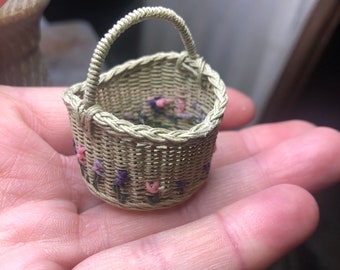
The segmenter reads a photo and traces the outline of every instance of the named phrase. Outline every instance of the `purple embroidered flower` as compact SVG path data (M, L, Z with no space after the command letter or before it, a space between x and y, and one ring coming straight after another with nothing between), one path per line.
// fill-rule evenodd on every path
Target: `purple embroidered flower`
M198 109L197 108L197 101L192 101L191 105L194 110Z
M72 144L74 152L74 154L77 154L76 144L74 139L72 139Z
M149 182L151 181L146 181L146 190L150 193L154 194L158 193L159 189L159 180L155 180L157 181Z
M114 185L117 185L121 187L125 187L127 182L130 180L129 175L128 177L128 172L125 170L117 170L118 177L113 182Z
M202 123L205 119L205 116L202 109L198 109L199 117L199 119Z
M203 122L205 118L205 115L202 109L197 107L198 103L197 101L193 101L191 104L191 106L198 114L198 118L200 122Z
M176 181L176 184L177 188L180 192L181 193L185 192L184 191L185 185L186 187L186 182L181 180L182 181Z
M171 98L160 98L155 101L157 107L160 108L164 108L168 105L174 102L175 100Z
M146 116L144 111L143 110L141 111L140 112L138 116L138 119L140 123L144 125L145 123Z
M100 160L96 159L95 159L92 169L96 174L102 177L105 177L104 170L105 172L105 168L104 166L101 162Z
M118 177L126 179L124 178L128 178L128 172L125 170L117 170L118 176Z
M161 96L156 96L158 97L151 98L147 100L147 105L149 105L155 112L159 112L160 109L162 109L158 107L156 103L156 101L162 98Z
M211 167L210 163L208 163L203 166L203 170L207 173L209 173Z
M85 165L86 163L86 148L83 146L79 146L77 150L77 157L80 164Z

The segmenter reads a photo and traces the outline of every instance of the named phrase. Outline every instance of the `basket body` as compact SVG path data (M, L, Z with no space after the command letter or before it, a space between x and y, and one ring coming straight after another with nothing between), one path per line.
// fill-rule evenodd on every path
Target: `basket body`
M70 86L62 95L68 111L74 138L74 144L83 179L90 191L109 204L127 209L144 210L167 208L178 204L188 199L205 183L209 174L211 158L214 150L219 124L222 118L227 100L224 84L219 77L202 58L194 58L185 51L181 53L159 53L126 62L99 76L91 104L87 104L88 88L88 81ZM170 103L161 108L153 105L162 99Z

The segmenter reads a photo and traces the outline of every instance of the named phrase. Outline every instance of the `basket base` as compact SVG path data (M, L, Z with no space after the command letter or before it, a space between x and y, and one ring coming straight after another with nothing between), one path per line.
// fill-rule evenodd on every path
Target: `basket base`
M148 197L147 202L135 202L137 203L129 202L124 202L124 198L115 198L106 195L98 191L94 185L90 184L84 177L83 179L91 193L100 199L109 204L116 207L127 210L144 211L149 211L161 209L165 209L173 207L183 203L187 201L199 191L207 181L207 179L202 181L194 188L190 194L183 194L180 200L178 198L174 199L168 198L164 199L160 198L156 195Z

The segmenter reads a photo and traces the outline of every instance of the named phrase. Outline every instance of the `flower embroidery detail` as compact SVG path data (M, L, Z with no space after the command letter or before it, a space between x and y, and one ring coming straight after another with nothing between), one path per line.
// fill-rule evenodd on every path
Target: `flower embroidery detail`
M203 110L197 106L198 104L198 102L197 101L193 101L191 104L192 109L194 109L198 114L198 118L200 122L203 122L205 118L205 116Z
M175 100L175 101L177 105L177 107L175 109L176 114L184 113L185 111L185 109L186 105L185 100L178 98L176 99Z
M158 112L165 108L169 105L175 102L175 99L171 98L167 98L160 96L156 96L156 97L148 99L147 102L148 105L156 112Z
M74 152L74 154L77 154L76 144L74 139L72 139L72 144Z
M101 162L101 161L97 159L96 158L92 167L92 170L98 175L102 177L105 177L104 170L105 172L105 168L104 166Z
M152 98L147 100L147 103L154 111L159 113L161 111L169 105L175 103L176 103L176 107L172 109L174 110L173 111L178 118L188 119L193 118L193 114L187 113L185 111L186 104L184 99L178 98L167 98L160 96L156 96L158 97ZM171 115L167 115L165 116L171 117Z
M209 173L211 167L210 163L208 163L203 166L203 170L207 173Z
M199 119L202 123L205 119L205 116L202 109L198 109Z
M77 157L80 164L85 165L86 163L86 148L83 146L79 146L77 150Z
M156 101L162 98L161 96L158 96L147 100L147 105L149 105L155 112L159 112L162 108L158 107L156 102L158 102Z
M156 106L159 108L164 108L168 105L173 103L174 101L174 99L170 98L164 98L162 97L158 99L155 102Z
M195 111L197 108L197 101L192 101L191 106Z
M163 124L162 119L154 120L152 118L148 118L147 115L139 114L137 121L140 123L153 126L154 127L173 128L171 127L181 128L177 126L180 120L187 121L187 123L195 125L204 121L205 117L204 111L199 107L198 101L192 101L191 104L190 111L186 111L186 99L177 97L169 98L158 95L160 96L150 97L146 102L153 112L153 117L157 117L161 116L166 118L173 123L167 124Z
M157 180L153 182L147 181L146 182L146 190L150 193L154 194L158 193L159 189L159 180Z
M125 170L117 170L118 177L117 178L113 183L115 185L117 185L124 188L125 186L126 188L126 184L130 179L128 175L128 172Z
M139 116L138 114L138 119L140 123L144 125L145 123L146 116L144 111L140 111Z
M181 194L184 192L184 189L186 185L186 182L184 181L176 181L177 188Z

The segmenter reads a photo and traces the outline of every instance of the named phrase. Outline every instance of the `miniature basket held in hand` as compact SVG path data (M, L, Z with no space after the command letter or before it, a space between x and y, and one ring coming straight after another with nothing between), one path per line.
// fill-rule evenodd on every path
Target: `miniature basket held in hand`
M135 10L119 21L113 27L99 42L92 57L86 81L69 87L63 94L63 99L67 107L74 137L74 144L83 178L90 191L106 202L119 207L141 210L165 208L178 204L193 195L204 183L208 176L210 168L210 162L214 149L219 124L222 118L227 101L224 84L217 73L196 54L195 45L188 29L183 20L171 10L160 7L148 7ZM146 19L162 19L170 21L179 32L186 50L180 53L159 53L126 62L100 75L104 60L113 42L129 27Z

